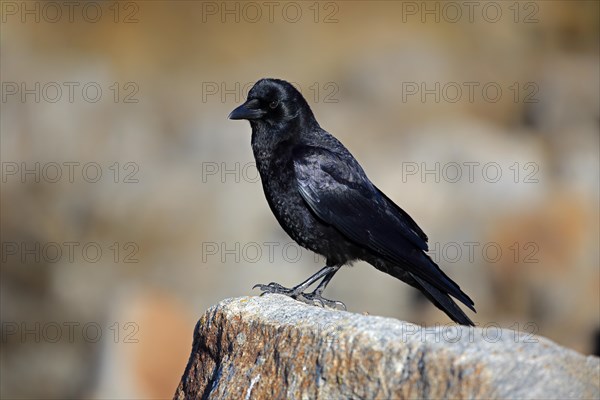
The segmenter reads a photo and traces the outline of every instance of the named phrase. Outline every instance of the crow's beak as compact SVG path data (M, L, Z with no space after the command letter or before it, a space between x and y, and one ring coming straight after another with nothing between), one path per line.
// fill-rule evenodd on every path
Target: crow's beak
M265 111L259 108L260 106L259 101L255 99L246 102L233 110L230 114L228 118L233 120L237 120L244 119L249 120L258 119L265 115Z

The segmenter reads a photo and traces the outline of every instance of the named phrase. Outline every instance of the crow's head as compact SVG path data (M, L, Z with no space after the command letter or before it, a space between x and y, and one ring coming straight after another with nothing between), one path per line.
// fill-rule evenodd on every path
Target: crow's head
M300 92L291 84L283 80L266 78L258 81L249 91L247 100L245 103L233 110L229 116L230 119L244 119L249 120L252 126L259 126L263 125L266 127L284 129L292 126L296 124L301 124L300 126L307 127L316 123L312 111Z

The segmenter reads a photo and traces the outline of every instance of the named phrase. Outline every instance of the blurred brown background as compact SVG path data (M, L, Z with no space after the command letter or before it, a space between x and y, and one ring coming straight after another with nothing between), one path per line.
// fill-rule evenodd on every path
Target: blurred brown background
M172 395L189 355L194 324L207 307L227 297L256 294L251 285L275 281L288 286L296 284L320 268L322 261L292 243L271 215L253 165L248 123L227 120L228 113L242 101L252 83L262 77L277 77L295 82L306 96L322 126L346 143L373 181L417 220L430 237L433 256L475 301L478 313L472 317L480 325L537 333L586 354L594 353L600 325L599 307L599 2L593 1L503 2L265 2L2 2L1 61L2 85L1 146L1 398L166 398ZM400 282L360 262L338 274L325 295L345 302L350 311L393 317L427 325L449 323L448 318Z

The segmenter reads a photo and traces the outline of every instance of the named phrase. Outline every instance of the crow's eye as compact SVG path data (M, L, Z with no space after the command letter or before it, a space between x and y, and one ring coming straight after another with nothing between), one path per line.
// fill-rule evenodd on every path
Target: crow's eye
M270 108L273 109L277 108L278 104L279 106L279 102L277 99L276 101L272 101L269 105Z

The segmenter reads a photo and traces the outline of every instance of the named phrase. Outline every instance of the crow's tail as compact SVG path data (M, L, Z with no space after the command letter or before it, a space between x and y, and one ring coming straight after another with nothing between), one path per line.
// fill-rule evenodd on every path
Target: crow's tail
M475 326L472 321L452 299L449 295L441 291L437 288L412 273L410 275L413 277L417 284L417 288L421 290L424 295L437 307L443 311L454 321L459 324L469 326Z
M378 257L374 257L366 260L378 269L399 279L421 291L434 305L443 311L454 321L462 325L471 326L475 325L471 320L455 302L453 298L458 300L474 312L476 312L473 300L465 293L461 290L459 286L438 267L424 252L418 256L406 261L405 265L400 265L396 262ZM429 274L422 274L417 272L427 268L423 268L428 266Z

